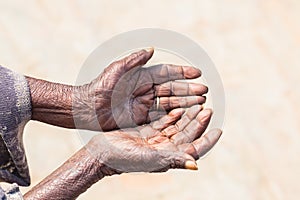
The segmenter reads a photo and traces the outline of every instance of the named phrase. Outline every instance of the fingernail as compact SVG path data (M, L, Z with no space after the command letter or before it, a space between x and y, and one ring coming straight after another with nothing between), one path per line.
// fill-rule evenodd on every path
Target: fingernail
M198 170L197 164L194 162L189 160L185 162L185 168L191 170Z
M199 76L201 76L202 75L202 71L198 68L194 68L198 70Z
M203 89L205 94L208 93L209 89L208 87L204 85L203 88L205 89Z
M202 75L201 71L197 68L189 66L183 66L184 74L185 74L185 78L192 79L200 77Z
M154 47L151 47L144 49L148 52L153 52L154 51Z
M175 116L180 115L181 115L186 111L182 108L178 108L173 110L168 114L170 114L174 116L175 114Z
M203 118L202 116L202 119L200 119L200 122L203 123L207 122L211 117L213 113L212 109L207 109L203 110L201 114L202 114Z
M198 99L198 103L201 104L205 103L206 101L206 96L198 96L197 99Z

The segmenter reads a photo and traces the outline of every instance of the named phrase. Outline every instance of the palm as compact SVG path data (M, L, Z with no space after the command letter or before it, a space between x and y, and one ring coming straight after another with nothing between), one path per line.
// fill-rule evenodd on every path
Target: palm
M202 135L207 127L212 113L211 110L206 109L201 111L201 106L192 106L183 115L183 109L177 109L173 110L167 115L148 125L132 128L104 133L97 136L92 140L94 144L90 152L96 156L108 167L119 172L143 172L164 171L170 168L185 168L185 160L194 160L205 154L208 150L212 148L219 138L221 133L220 130L214 130L204 135Z
M198 69L191 67L168 65L158 65L147 68L141 68L140 66L145 64L151 57L153 52L141 51L113 63L96 79L88 85L88 93L86 103L95 105L88 105L96 115L86 123L91 126L87 129L98 130L112 130L119 128L133 127L139 125L152 121L160 116L162 110L167 111L180 107L188 107L197 104L201 104L205 102L205 97L201 96L207 92L207 87L201 84L178 82L174 82L174 80L189 78L187 79L198 78L201 74ZM160 100L159 105L155 105L157 96ZM95 102L89 102L91 98ZM78 115L83 117L83 114Z

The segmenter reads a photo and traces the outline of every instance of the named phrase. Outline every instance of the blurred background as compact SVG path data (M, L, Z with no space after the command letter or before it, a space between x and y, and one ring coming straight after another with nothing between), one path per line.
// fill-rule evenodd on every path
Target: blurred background
M226 95L226 118L223 136L209 156L198 162L199 171L195 172L176 170L161 174L130 174L106 178L96 184L78 199L92 199L169 200L173 199L192 200L203 199L207 200L238 199L248 200L283 199L300 199L300 187L298 183L300 176L300 91L298 85L300 70L299 62L300 54L300 1L296 0L227 0L223 1L215 0L188 0L114 1L110 0L90 1L79 0L73 1L14 1L0 0L0 64L26 75L73 85L81 66L90 53L100 44L115 35L129 30L148 27L169 29L188 36L202 46L214 62L222 78ZM69 157L82 145L75 131L55 127L31 121L26 127L24 138L33 186L64 162ZM29 188L20 188L24 194Z

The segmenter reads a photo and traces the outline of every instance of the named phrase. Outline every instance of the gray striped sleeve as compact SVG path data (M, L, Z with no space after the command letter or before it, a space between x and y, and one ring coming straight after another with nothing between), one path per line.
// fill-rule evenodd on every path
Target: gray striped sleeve
M0 181L11 183L16 183L23 186L27 186L30 185L30 177L22 139L24 127L31 117L31 104L29 87L25 77L14 72L4 67L0 66L0 137Z
M23 200L23 197L21 193L17 184L13 184L11 185L7 188L5 190L0 187L0 200Z

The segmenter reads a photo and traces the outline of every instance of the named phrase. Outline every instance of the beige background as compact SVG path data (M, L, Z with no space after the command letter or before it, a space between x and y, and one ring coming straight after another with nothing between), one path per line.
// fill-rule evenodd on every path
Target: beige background
M150 175L125 175L106 178L96 184L78 199L132 199L157 199L161 200L180 199L188 200L201 199L209 200L228 199L258 200L263 199L300 199L300 190L298 181L300 177L300 113L300 91L298 87L300 47L300 0L248 0L170 1L153 0L143 1L113 1L109 0L93 1L6 1L0 0L0 63L21 73L49 80L70 84L74 83L82 63L95 48L110 37L125 31L145 27L167 28L185 34L203 46L215 63L222 77L226 94L226 123L224 129L224 136L210 155L199 163L199 172L173 171L164 174ZM32 179L32 186L60 165L82 145L74 131L58 128L31 121L26 128L24 138ZM23 193L30 188L22 188Z

